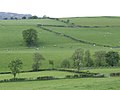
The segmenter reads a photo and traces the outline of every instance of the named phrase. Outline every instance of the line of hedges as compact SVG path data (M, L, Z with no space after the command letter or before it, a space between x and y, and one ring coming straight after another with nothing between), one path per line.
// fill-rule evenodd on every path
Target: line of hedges
M89 44L95 46L93 45L98 46L109 47L113 47L109 45L103 45L99 44L86 41L85 41L78 39L75 38L71 36L58 32L54 31L44 27L40 26L39 25L40 28L46 31L51 32L58 35L61 35L67 38L74 40L74 41L86 44Z
M91 78L89 77L94 78L104 78L106 76L103 74L97 74L97 75L90 73L84 73L80 74L70 75L66 75L65 79L66 77L67 79L70 78Z
M49 25L41 24L37 24L37 26L43 26L56 27L65 27L69 28L67 27L74 28L100 28L111 27L109 26L87 26L75 25Z
M120 76L120 72L116 73L110 73L110 76L113 77Z

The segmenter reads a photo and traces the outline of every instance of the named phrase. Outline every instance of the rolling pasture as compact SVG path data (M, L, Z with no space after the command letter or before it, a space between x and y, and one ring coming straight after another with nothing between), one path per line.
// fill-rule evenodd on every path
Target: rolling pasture
M41 68L52 68L48 61L53 60L55 64L55 68L60 68L60 63L65 59L69 59L72 65L71 57L76 48L83 48L84 50L88 50L88 48L93 56L94 51L98 51L103 50L108 51L112 50L117 51L120 53L120 34L119 36L120 30L120 18L118 17L86 17L79 17L81 18L76 17L76 18L61 18L60 21L56 20L48 19L24 20L0 20L0 72L3 72L10 71L8 67L8 63L12 60L16 59L17 58L21 59L23 62L23 66L22 70L31 70L32 65L33 61L33 55L36 51L37 52L41 53L45 58L45 59L42 63ZM89 90L102 90L117 90L120 88L119 83L120 85L120 78L118 77L113 77L111 78L86 78L57 80L43 81L18 82L14 82L0 83L0 90L52 90ZM22 37L22 31L30 28L34 29L38 31L39 42L39 46L30 48L26 47ZM49 75L59 77L63 77L68 74L72 75L73 73L64 72L52 71L45 71L43 72L42 72L20 73L17 77L24 78L28 77L29 78L35 78L38 76L47 76ZM90 72L101 73L108 75L113 72L119 72L120 68L104 68L102 69L91 69L89 70ZM68 35L73 38L93 43L95 43L95 45L93 44L89 44L78 42L72 39L66 37L63 35ZM61 33L58 35L52 32L46 31L36 25L40 24L43 25L43 27L51 30L52 31ZM0 80L5 78L9 79L13 77L13 76L9 74L3 74L5 75L0 74ZM68 19L71 21L68 23L61 22L61 20L67 21ZM96 44L104 45L108 45L111 47L98 46ZM57 27L53 25L59 25L64 26L66 27ZM72 24L70 23L74 23L74 27L67 27L71 25ZM53 26L44 26L45 25L51 25ZM80 26L82 27L76 27L78 26L76 25Z
M37 24L50 25L60 25L67 26L67 24L56 20L46 19L39 19L35 20L1 20L0 23L0 55L1 59L0 71L8 71L7 65L10 61L14 59L19 58L23 61L24 65L23 66L23 70L26 70L31 69L31 65L33 61L33 53L36 52L40 52L46 59L43 63L42 68L47 68L52 67L48 64L48 60L53 60L55 63L55 67L60 67L60 65L61 61L65 59L70 58L75 49L80 48L82 48L86 50L89 49L91 53L94 53L95 51L102 50L108 51L111 50L115 50L119 52L119 48L113 48L109 47L97 46L77 42L69 38L67 38L62 35L57 35L51 32L46 31L38 27L37 28ZM53 31L60 32L60 33L68 35L81 40L99 44L104 45L110 45L114 47L119 46L120 40L119 41L120 36L119 35L120 31L118 25L119 18L111 18L100 17L96 18L69 18L70 19L70 23L72 22L76 24L83 25L93 25L104 26L108 24L111 27L97 28L90 28L70 27L51 27L46 26L45 28L47 28ZM38 48L40 49L36 51L36 47L31 48L26 47L24 41L23 43L22 32L23 30L30 29L28 28L32 28L38 30L39 44ZM113 25L108 23L111 23L110 20L113 20ZM103 21L107 24L105 24L101 21ZM69 19L67 18L68 19L63 19L65 20Z

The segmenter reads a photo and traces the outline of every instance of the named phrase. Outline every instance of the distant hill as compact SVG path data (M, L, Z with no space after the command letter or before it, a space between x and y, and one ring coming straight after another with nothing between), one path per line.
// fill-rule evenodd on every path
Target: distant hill
M0 12L0 20L4 20L17 19L22 19L22 17L26 17L26 19L27 19L33 15L29 14L20 14L16 13L4 12Z

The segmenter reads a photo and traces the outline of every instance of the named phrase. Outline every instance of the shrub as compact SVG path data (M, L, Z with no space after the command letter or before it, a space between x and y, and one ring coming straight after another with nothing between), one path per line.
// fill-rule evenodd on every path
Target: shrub
M106 76L103 74L96 74L98 75L93 75L94 78L102 78Z
M41 77L37 77L37 80L51 80L56 79L52 76L45 76Z
M70 67L70 63L69 60L66 59L61 62L61 67L64 68L69 68Z
M111 77L120 76L120 72L116 73L110 73L110 75Z
M73 75L66 75L65 78L73 78Z

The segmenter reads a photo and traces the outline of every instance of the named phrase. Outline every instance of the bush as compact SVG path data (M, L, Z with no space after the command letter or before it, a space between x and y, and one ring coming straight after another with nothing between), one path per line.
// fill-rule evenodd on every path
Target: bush
M11 78L13 79L9 79L9 81L25 81L27 79L25 78Z
M93 75L94 78L102 78L106 76L103 74L96 74L98 75Z
M110 73L110 75L111 77L120 76L120 72L118 73Z
M69 60L66 59L61 62L61 67L64 68L69 68L70 67L70 63Z
M45 76L41 77L37 77L37 80L51 80L56 79L52 76Z
M65 78L73 78L73 75L66 75Z
M76 74L72 77L75 78L79 78L79 76L80 75Z

